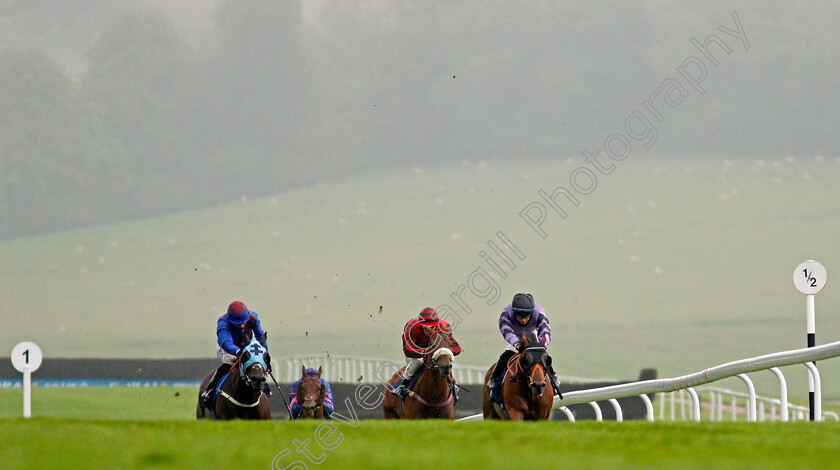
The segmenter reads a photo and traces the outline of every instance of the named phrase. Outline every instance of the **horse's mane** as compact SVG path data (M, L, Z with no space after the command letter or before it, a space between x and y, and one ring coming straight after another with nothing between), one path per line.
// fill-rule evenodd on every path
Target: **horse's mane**
M536 331L531 331L521 337L524 346L536 346L540 345L537 335Z

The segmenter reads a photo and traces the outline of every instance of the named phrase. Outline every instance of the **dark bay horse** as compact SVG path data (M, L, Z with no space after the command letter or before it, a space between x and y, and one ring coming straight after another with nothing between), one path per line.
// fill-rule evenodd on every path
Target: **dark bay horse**
M425 367L415 386L404 400L386 390L382 406L385 419L426 419L430 418L449 419L455 419L454 398L450 385L450 378L454 355L450 348L454 346L450 331L445 331L435 326L430 327L424 326L424 331L429 339L430 346L426 349L423 359ZM399 373L395 373L389 382L390 386L397 383L402 379L401 373L405 367Z
M521 337L519 353L514 356L508 361L507 370L503 377L503 382L501 390L504 408L490 401L488 388L484 387L482 404L484 419L537 420L547 420L553 404L554 390L547 375L547 351L537 340L535 335ZM485 378L485 384L495 367L494 363L488 371Z
M299 415L294 419L326 419L324 408L327 392L327 387L321 381L322 368L320 366L317 371L301 366L301 378L298 382L296 392L292 398L302 407Z
M199 389L199 396L196 411L196 419L216 419L220 420L243 419L271 419L269 399L262 391L266 378L269 360L267 350L254 339L250 344L243 348L240 355L232 366L229 374L221 379L218 386L218 391L210 410L203 407L201 393L207 386L214 372L210 372L204 379Z

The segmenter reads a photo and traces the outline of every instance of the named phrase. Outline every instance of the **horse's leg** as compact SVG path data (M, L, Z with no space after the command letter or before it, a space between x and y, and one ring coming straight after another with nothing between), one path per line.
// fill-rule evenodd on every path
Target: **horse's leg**
M483 417L485 420L490 419L502 419L497 413L493 404L489 399L490 391L486 386L482 385L483 394L482 395L482 405ZM495 367L495 362L487 372L485 376L484 385L488 382L491 374Z
M395 373L387 383L384 393L384 398L382 404L383 411L385 419L401 419L402 417L400 413L402 406L401 399L389 391L387 387L400 381L402 376L400 374L404 368L404 366L399 372Z
M401 419L402 416L399 414L398 410L401 409L402 404L398 402L401 400L386 390L385 395L382 406L384 415L384 419Z
M206 388L213 374L213 371L205 376L201 383L199 387L198 394L198 398L196 410L196 419L203 419L208 417L206 412L202 405L203 405L202 393Z
M388 420L395 419L399 419L399 417L395 411L391 409L383 409L384 413L384 419Z
M260 399L260 405L258 405L258 419L265 420L271 420L271 411L270 402L267 396L263 394Z
M508 419L512 421L524 421L525 417L525 412L524 414L523 410L517 409L507 409Z

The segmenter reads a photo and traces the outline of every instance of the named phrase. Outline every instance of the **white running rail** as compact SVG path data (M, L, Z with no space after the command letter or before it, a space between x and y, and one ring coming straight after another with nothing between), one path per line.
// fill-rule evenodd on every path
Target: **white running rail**
M704 404L708 409L707 417L711 421L724 421L728 415L728 421L738 421L742 416L747 414L749 403L749 394L728 389L706 386L702 386L696 390L701 399L701 408ZM757 421L780 421L785 422L805 419L809 414L809 408L805 406L795 405L788 402L786 397L776 398L756 396L757 408ZM660 394L658 420L681 421L693 419L691 412L692 401L688 399L687 393L684 389L670 393ZM836 421L840 421L837 413L823 410L823 419L830 418ZM702 400L707 394L709 399Z
M272 369L276 372L277 379L289 383L296 381L301 375L301 366L317 368L322 366L322 378L328 381L338 383L355 383L359 382L374 383L384 383L390 379L395 372L405 365L405 360L394 361L382 358L325 354L321 355L309 355L289 356L272 359ZM485 382L484 378L489 366L460 365L456 360L453 366L453 376L458 383L465 384L481 384ZM590 383L619 382L619 380L611 378L584 378L568 376L558 376L559 380L564 383L586 384Z
M756 422L756 395L752 382L746 374L791 365L802 364L807 368L814 383L815 405L815 420L822 420L823 416L821 408L821 387L819 373L813 362L840 356L840 341L819 346L774 353L727 363L684 376L643 381L616 385L592 389L566 392L562 401L555 398L553 409L560 409L569 418L571 414L565 406L589 402L594 407L598 406L597 402L631 396L640 396L645 403L647 421L654 421L653 406L646 394L670 392L684 390L690 395L692 400L691 417L693 421L700 421L699 397L693 387L736 376L744 381L748 389L748 421ZM775 372L780 379L781 394L785 399L784 405L787 405L787 386L780 371ZM457 421L466 421L481 420L483 415L479 414L463 418Z

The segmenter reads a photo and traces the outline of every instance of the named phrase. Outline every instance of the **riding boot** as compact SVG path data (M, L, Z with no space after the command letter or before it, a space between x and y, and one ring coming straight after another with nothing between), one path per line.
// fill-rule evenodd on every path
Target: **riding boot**
M459 388L457 384L451 381L450 386L451 392L453 396L454 400L454 404L457 404L459 400L458 392L458 388Z
M392 390L392 394L393 393L397 395L404 400L408 394L409 390L408 387L410 379L411 378L407 377L403 378L398 387Z
M491 390L495 388L498 381L504 370L506 369L508 360L517 353L509 350L505 350L501 355L495 366L495 367L488 381L487 386Z
M263 391L267 397L271 397L272 395L272 393L270 387L268 383L264 383L263 386Z
M212 393L215 389L219 380L230 367L230 364L224 363L218 367L207 386L205 390L203 391L201 396L203 400L204 407L207 408L209 407L209 403Z
M561 401L563 398L562 394L559 390L559 386L560 384L555 372L551 366L548 367L548 375L555 393Z

